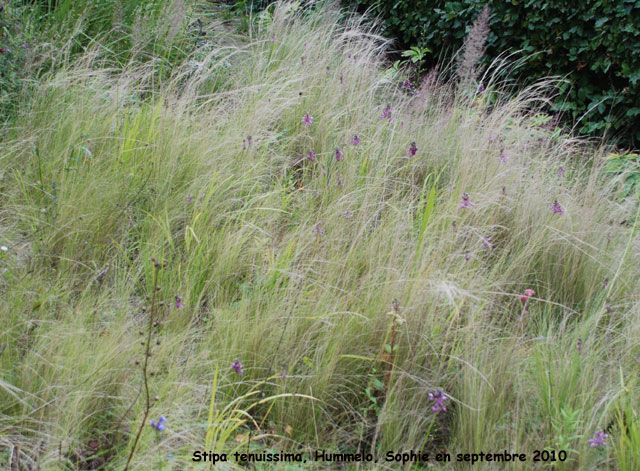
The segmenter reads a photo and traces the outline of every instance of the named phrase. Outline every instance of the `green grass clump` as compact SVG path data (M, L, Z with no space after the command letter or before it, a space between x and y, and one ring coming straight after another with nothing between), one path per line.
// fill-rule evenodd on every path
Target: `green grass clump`
M87 469L98 464L109 470L123 469L144 414L141 334L146 332L157 259L167 264L158 273L154 315L159 319L147 378L154 401L150 416L168 418L166 431L144 427L129 469L203 469L190 456L206 443L220 452L251 444L257 449L364 451L383 459L388 450L461 453L509 451L528 454L528 469L549 469L549 464L531 462L534 450L565 450L568 458L555 469L636 469L639 461L638 376L639 333L637 209L618 202L602 173L606 152L571 138L548 135L530 123L544 97L539 87L490 107L455 99L445 85L425 86L411 94L382 70L387 41L329 5L301 14L284 2L257 19L246 42L233 41L221 26L212 39L159 81L153 60L108 68L95 48L41 81L4 132L0 168L0 279L2 332L0 336L0 463L50 470ZM434 412L428 394L444 390L446 411ZM590 448L588 441L597 430L610 434L606 447ZM243 376L229 368L236 358L243 364ZM439 464L443 469L464 469L455 463ZM525 288L537 294L521 301ZM461 207L465 192L473 206ZM497 469L492 462L472 469ZM391 120L380 118L390 104ZM498 469L522 469L512 462ZM551 210L556 199L563 214ZM302 124L306 112L313 124Z

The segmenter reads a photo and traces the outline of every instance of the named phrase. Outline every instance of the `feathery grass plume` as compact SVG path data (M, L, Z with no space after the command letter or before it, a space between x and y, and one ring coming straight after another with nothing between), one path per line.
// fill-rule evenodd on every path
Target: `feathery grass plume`
M490 14L490 10L488 4L486 4L474 22L470 30L458 55L456 67L456 73L458 81L458 90L465 91L476 88L476 84L479 74L478 65L484 54L486 41L490 32L489 24Z

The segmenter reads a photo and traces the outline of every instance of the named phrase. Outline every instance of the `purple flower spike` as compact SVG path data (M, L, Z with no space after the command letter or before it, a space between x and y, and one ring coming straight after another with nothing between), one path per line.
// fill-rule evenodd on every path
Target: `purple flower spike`
M561 178L564 177L565 171L566 170L564 166L560 166L557 171L557 176Z
M327 233L318 225L317 224L314 228L314 232L317 234L321 235L325 235Z
M361 138L356 134L354 134L354 136L350 139L350 143L354 146L358 146L361 142Z
M408 79L406 79L403 84L404 89L408 91L410 91L412 90L412 86L410 80Z
M387 104L383 111L382 116L381 114L381 119L385 120L385 119L390 121L391 119L391 106L388 104Z
M552 212L555 214L563 214L564 212L563 208L561 206L556 199L554 202L551 207Z
M184 307L184 303L183 305L181 296L177 295L175 297L175 307L179 309Z
M476 203L471 202L470 199L469 195L467 193L463 193L461 197L461 202L459 208L463 208L474 207Z
M162 416L161 416L159 420L157 422L153 420L151 420L150 425L154 428L159 432L161 432L165 430L166 429L166 425L165 424L167 421L166 417Z
M428 397L430 401L434 401L436 403L432 407L432 412L446 412L447 410L445 404L444 406L444 401L449 398L440 390L435 391L437 392L429 393Z
M243 364L237 359L232 363L231 368L232 369L233 369L235 373L241 376L244 374L243 368Z
M505 154L504 149L501 149L499 155L501 164L502 163L506 163L508 160L506 153Z
M485 237L483 240L482 244L481 244L483 248L490 249L492 248L492 244L490 243L489 239Z
M481 84L480 83L477 89L477 93L476 91L477 94L482 94L485 90L483 85Z
M602 431L599 431L595 432L594 437L588 440L589 443L591 448L599 447L603 447L607 445L606 441L609 437L610 436L606 433Z
M417 145L416 147L416 142L412 142L409 148L408 152L409 156L415 156L418 150Z
M313 121L313 117L311 116L307 113L305 113L302 119L302 123L304 126L308 126L312 125Z
M343 155L339 148L336 148L335 153L334 153L336 161L340 161L343 160Z
M312 151L311 151L307 154L307 158L311 161L315 161L316 159L316 154Z

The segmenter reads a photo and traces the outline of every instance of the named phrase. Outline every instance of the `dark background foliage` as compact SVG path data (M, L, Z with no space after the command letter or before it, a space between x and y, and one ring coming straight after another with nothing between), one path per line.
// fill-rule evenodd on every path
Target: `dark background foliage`
M549 75L566 77L568 83L560 84L560 94L551 112L560 112L570 126L575 124L579 133L616 139L623 145L640 146L640 0L596 0L574 1L538 0L468 0L454 1L432 0L352 0L346 2L362 11L367 9L384 19L384 34L397 39L398 48L413 46L429 47L433 52L433 58L441 62L452 56L460 47L473 22L486 3L491 8L490 33L488 38L485 63L505 51L522 50L519 57L526 57L517 71L519 80L523 85Z

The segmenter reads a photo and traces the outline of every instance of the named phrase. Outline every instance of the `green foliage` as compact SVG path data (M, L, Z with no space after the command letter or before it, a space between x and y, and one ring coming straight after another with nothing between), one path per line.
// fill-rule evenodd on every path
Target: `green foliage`
M435 0L361 0L353 2L363 9L370 8L384 19L384 34L397 38L402 44L433 48L435 58L442 60L452 56L460 47L474 20L487 2L491 10L491 31L487 43L487 62L507 50L517 51L523 60L518 70L519 79L527 83L548 75L566 76L567 82L559 85L559 95L552 108L552 112L561 112L569 121L577 123L577 130L583 134L612 136L636 145L640 140L640 6L639 0L612 1L592 0L572 5L558 1L515 0L506 2L495 0L463 0L457 1Z
M640 193L640 156L636 153L611 153L607 158L607 163L604 172L611 177L618 187L618 197L624 198Z
M11 105L11 99L21 87L22 73L30 46L32 23L23 17L24 7L17 7L10 3L6 5L0 2L0 117L5 116Z

